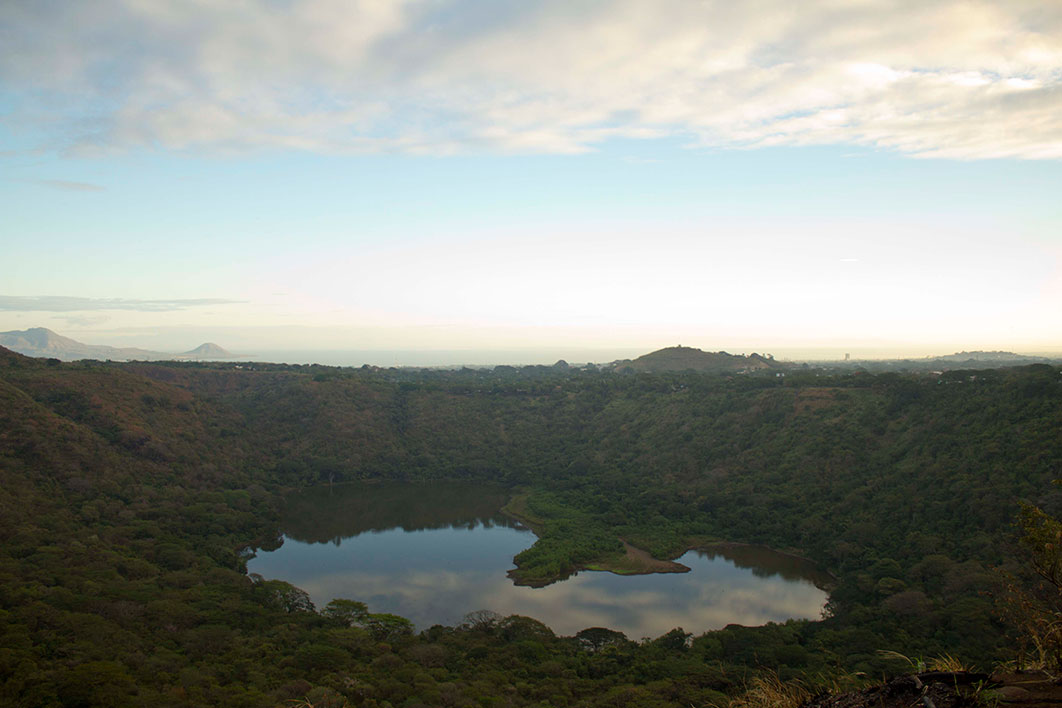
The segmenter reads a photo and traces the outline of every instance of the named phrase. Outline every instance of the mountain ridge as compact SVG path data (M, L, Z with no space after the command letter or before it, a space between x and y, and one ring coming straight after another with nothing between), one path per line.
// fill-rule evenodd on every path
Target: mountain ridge
M701 372L730 372L737 373L776 368L784 368L790 365L775 361L771 355L762 355L755 353L748 355L732 355L725 351L715 352L706 352L700 349L678 345L654 351L631 360L622 360L613 364L616 371L636 371L653 373L685 371L690 370Z
M191 359L222 359L236 356L215 343L208 342L184 353L169 353L133 347L121 347L87 344L59 334L47 328L36 327L23 330L0 332L0 346L22 355L38 358L52 358L64 361L73 361L85 359L122 361L157 361Z
M231 358L235 355L214 342L208 342L202 344L195 348L177 356L182 359L190 358L188 359L208 359Z

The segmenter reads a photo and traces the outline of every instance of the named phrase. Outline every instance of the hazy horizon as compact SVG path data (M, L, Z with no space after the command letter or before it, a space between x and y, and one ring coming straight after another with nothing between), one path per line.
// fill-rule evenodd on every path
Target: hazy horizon
M346 3L312 0L230 7L103 0L88 10L76 5L17 4L0 7L0 24L11 29L0 51L0 198L4 275L0 291L0 331L43 326L88 343L184 350L208 340L234 350L515 352L648 351L677 343L713 351L767 351L779 358L925 356L968 350L1062 352L1062 50L1062 8L991 0L923 5L756 4L662 2L613 4L440 2Z
M232 332L220 329L216 331L188 330L178 337L171 333L126 332L110 337L94 338L91 331L79 332L72 330L56 333L84 344L139 348L164 353L181 354L207 342L217 344L234 355L228 360L296 364L319 364L331 366L373 366L444 367L510 365L551 365L560 360L573 364L602 364L624 359L631 359L665 347L686 346L712 352L725 351L734 355L767 354L781 361L806 362L843 361L847 355L854 361L871 361L931 358L965 352L984 352L1005 351L1031 357L1062 358L1062 350L1007 350L991 346L925 350L913 345L867 344L845 348L830 347L768 346L750 347L734 341L726 345L716 342L665 342L625 347L596 347L424 348L289 347L251 346L248 339L226 335Z

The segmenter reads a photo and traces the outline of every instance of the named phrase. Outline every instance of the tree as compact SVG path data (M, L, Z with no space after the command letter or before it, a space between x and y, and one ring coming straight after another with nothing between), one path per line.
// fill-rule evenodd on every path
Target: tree
M1031 553L1030 564L1034 572L1053 587L1062 599L1062 524L1035 506L1023 504L1019 520L1019 524L1023 532L1022 543Z
M346 599L338 598L330 601L322 611L323 615L347 627L360 626L368 615L368 610L365 603Z
M363 625L372 635L377 640L392 640L402 637L413 635L413 625L411 621L400 616L388 613L367 615L363 621Z
M652 644L667 650L674 651L685 651L691 644L692 633L686 632L681 628L675 628L653 641Z
M465 615L461 626L476 631L488 632L494 628L502 618L498 613L486 609L476 610Z
M1033 572L1043 580L1039 587L1023 588L1011 583L1009 601L1004 609L1004 614L1019 627L1019 665L1023 664L1028 654L1032 653L1034 662L1050 669L1062 668L1062 523L1033 505L1023 504L1019 518L1019 525L1023 533L1021 541L1029 553L1029 564Z
M601 651L609 647L620 647L629 644L629 640L624 633L618 631L600 627L591 627L578 632L575 636L582 648L593 653Z
M265 598L266 603L290 613L299 612L314 612L315 608L307 593L291 584L280 580L264 580L259 574L250 574L251 579L255 582L256 588Z
M95 661L82 664L69 671L60 679L58 687L60 696L65 706L99 706L103 708L124 706L129 704L131 696L138 692L135 684L122 665L112 661Z

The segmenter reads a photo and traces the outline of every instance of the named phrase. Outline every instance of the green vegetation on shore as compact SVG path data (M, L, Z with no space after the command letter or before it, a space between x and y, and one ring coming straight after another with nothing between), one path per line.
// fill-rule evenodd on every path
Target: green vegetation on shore
M922 656L948 653L982 665L1007 655L1013 645L985 590L994 586L993 568L1013 566L1013 520L1023 499L1057 516L1062 496L1049 482L1062 471L1062 376L1050 365L928 375L791 372L787 375L625 374L545 367L446 372L209 364L62 364L0 353L0 705L270 706L308 697L318 705L704 705L740 688L756 671L771 670L784 677L898 670L878 649ZM285 489L353 479L435 479L485 480L524 488L508 509L534 527L540 540L517 558L519 582L547 583L588 564L619 562L628 543L661 559L676 557L694 538L765 544L814 559L837 577L826 621L725 629L690 638L682 629L643 643L595 631L561 639L530 618L491 619L412 635L399 618L345 619L315 611L298 588L246 576L241 548L276 544L279 495Z

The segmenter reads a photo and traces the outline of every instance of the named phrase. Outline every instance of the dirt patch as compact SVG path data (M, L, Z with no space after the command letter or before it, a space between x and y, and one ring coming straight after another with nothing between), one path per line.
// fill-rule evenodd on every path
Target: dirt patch
M646 551L636 548L623 540L624 555L617 558L609 559L587 566L588 570L602 570L620 574L680 573L689 572L690 568L680 563L668 560L661 560L654 557Z
M837 694L826 694L814 697L804 704L802 708L972 708L985 705L980 695L988 678L986 674L939 672L930 672L921 674L896 678L886 683L859 691Z

